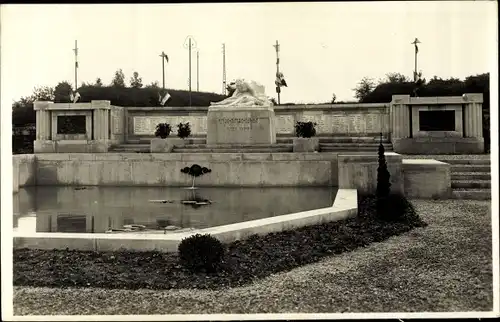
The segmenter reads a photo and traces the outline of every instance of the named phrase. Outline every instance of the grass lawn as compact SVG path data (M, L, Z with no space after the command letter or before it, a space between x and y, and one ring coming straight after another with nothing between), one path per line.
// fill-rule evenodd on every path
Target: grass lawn
M277 273L241 287L210 290L186 289L152 290L126 290L91 288L56 288L19 286L14 288L14 313L18 315L37 314L67 315L76 314L187 314L232 313L309 313L364 312L481 311L492 311L491 214L491 203L487 201L463 201L459 200L433 201L415 200L414 204L420 216L429 226L412 230L379 243L372 243L367 247L326 257L318 262L298 267L286 272Z

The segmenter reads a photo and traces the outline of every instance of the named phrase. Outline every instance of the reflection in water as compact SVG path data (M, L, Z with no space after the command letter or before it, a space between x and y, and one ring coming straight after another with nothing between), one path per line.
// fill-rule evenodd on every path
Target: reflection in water
M332 205L337 189L328 187L320 188L201 188L194 191L180 188L136 187L92 187L82 190L76 190L72 187L38 187L21 189L14 200L14 227L21 231L42 232L103 233L109 230L155 230L161 232L167 227L186 228L205 228L320 208L328 207ZM182 204L183 200L196 200L199 204ZM150 202L154 200L171 200L171 203Z

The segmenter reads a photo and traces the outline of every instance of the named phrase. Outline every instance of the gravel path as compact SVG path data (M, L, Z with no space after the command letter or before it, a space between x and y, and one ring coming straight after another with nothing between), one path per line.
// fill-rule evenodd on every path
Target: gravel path
M381 243L375 243L365 248L331 257L317 263L301 267L266 278L246 287L214 291L184 290L150 291L146 290L62 289L19 287L14 288L14 313L18 315L43 314L65 315L78 314L196 314L233 313L324 313L355 312L492 311L491 206L490 201L464 201L460 200L430 201L413 201L422 218L430 225L425 228L419 228Z
M408 159L432 159L453 160L453 159L457 160L468 159L485 160L489 160L492 158L490 154L468 155L407 155L403 154L403 158Z

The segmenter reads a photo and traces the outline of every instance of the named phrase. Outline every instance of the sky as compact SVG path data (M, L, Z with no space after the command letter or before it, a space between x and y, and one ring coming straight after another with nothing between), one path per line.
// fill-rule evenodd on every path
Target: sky
M427 79L435 75L443 78L456 77L463 79L467 76L491 71L493 62L497 57L497 3L489 1L420 1L416 2L247 3L198 4L18 5L3 5L1 9L1 44L2 106L30 94L35 86L54 86L61 81L74 82L74 43L78 40L79 54L78 82L94 82L98 76L108 85L116 70L122 68L128 82L134 71L138 71L145 85L155 81L162 83L162 63L160 55L163 50L170 57L166 67L166 88L188 89L189 67L189 51L184 46L187 36L192 36L196 47L192 52L192 89L197 90L196 67L196 51L199 50L199 91L222 93L222 43L226 44L226 72L228 81L237 78L254 80L264 85L268 96L275 97L276 52L273 46L278 39L280 46L280 68L289 86L282 89L281 102L310 103L330 101L334 92L338 101L355 101L353 89L364 76L379 80L388 72L400 72L412 78L414 63L414 48L411 43L417 36L420 41L417 67Z

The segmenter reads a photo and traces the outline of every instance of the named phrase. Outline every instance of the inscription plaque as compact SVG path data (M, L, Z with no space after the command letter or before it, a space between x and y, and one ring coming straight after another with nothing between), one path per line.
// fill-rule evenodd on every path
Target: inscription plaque
M419 111L419 127L420 131L455 131L455 110L442 110L440 111Z
M189 122L191 127L191 134L205 134L207 130L207 116L134 116L133 119L133 131L135 135L153 135L155 131L157 124L162 123L167 123L171 125L174 133L176 133L178 123L184 123Z
M86 115L61 115L57 117L57 134L86 134Z
M123 130L122 117L121 119L120 115L115 114L112 119L113 125L113 133L116 134L122 134Z
M276 133L289 134L294 133L294 129L295 124L293 115L278 115L280 116L276 116L276 125L275 130L276 128Z
M252 125L258 122L258 118L223 118L216 120L219 124L224 126L227 130L234 131L249 131L252 129Z

